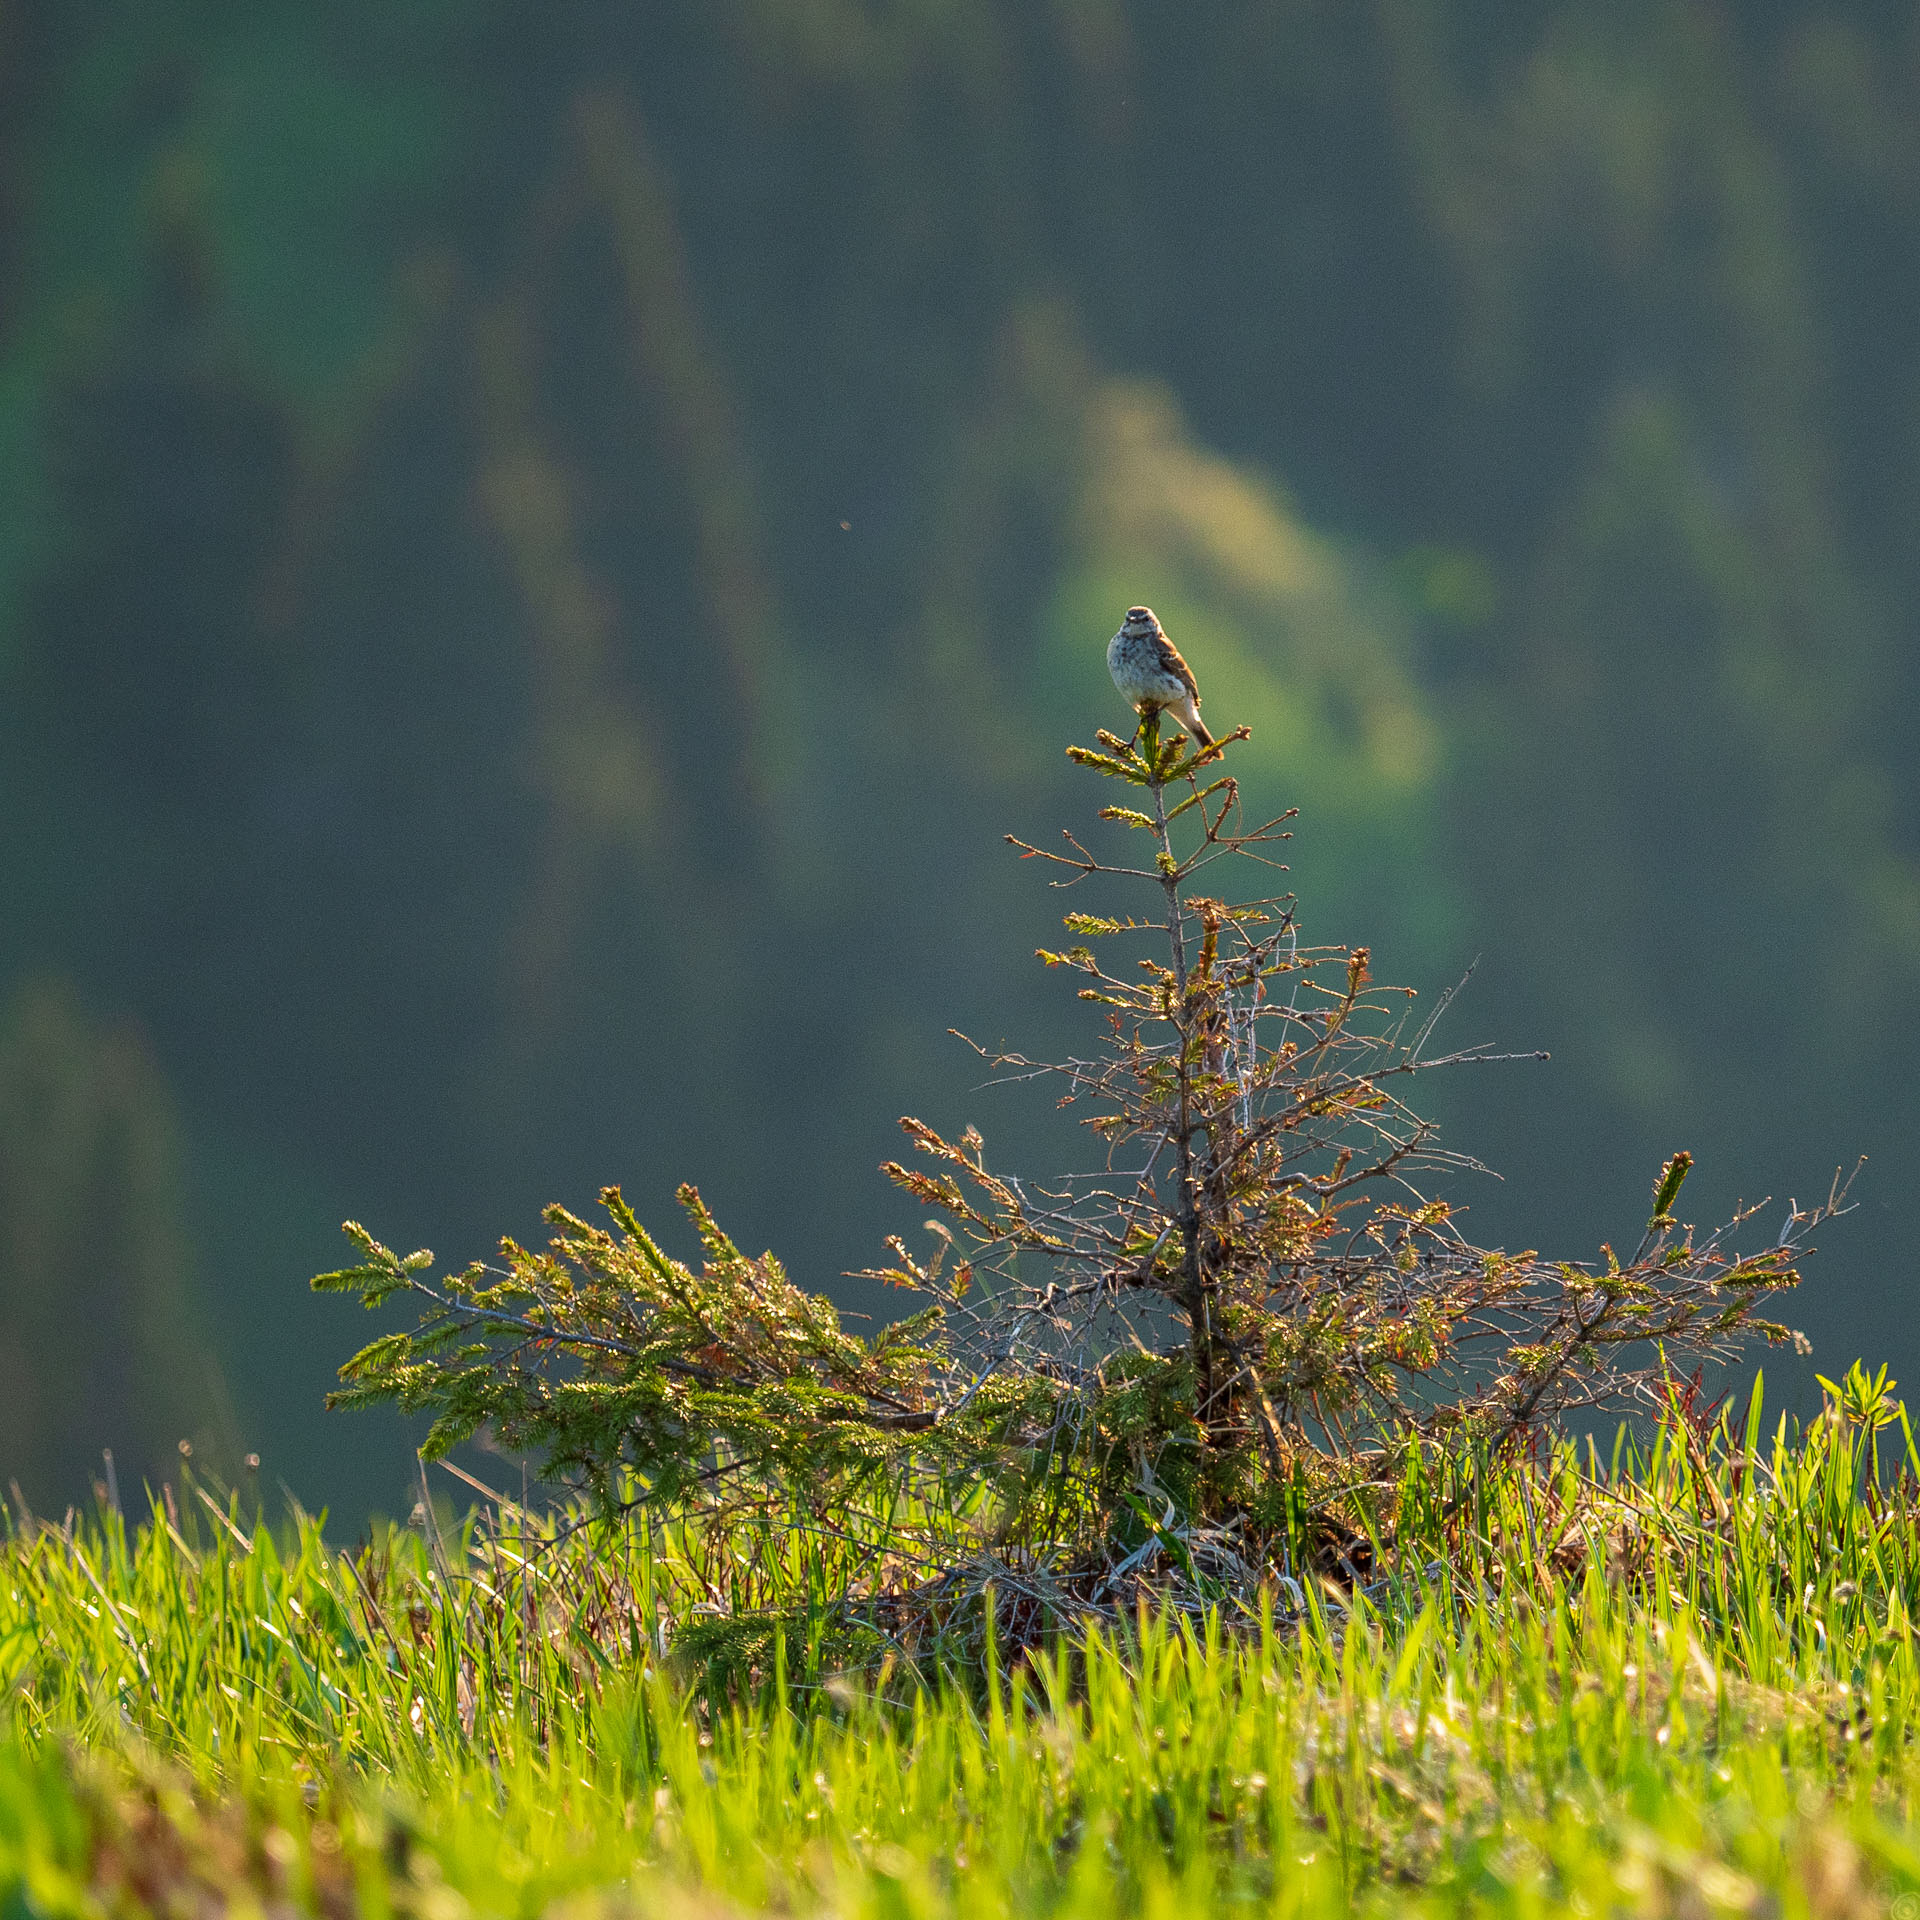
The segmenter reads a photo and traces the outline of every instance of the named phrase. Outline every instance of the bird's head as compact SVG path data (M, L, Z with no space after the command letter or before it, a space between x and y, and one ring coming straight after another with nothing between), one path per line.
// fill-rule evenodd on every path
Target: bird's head
M1129 609L1126 616L1125 625L1131 629L1150 633L1159 631L1159 623L1152 609L1144 606L1136 606Z

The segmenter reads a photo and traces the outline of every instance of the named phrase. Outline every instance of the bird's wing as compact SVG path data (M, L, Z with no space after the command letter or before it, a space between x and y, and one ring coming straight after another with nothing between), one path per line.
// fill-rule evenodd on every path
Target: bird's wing
M1191 670L1171 641L1162 633L1157 636L1159 664L1163 670L1180 681L1194 698L1198 698L1197 682Z

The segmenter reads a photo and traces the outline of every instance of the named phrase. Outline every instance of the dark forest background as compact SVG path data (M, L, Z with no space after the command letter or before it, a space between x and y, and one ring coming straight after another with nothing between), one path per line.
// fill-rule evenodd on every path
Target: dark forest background
M1371 944L1379 973L1434 994L1481 957L1452 1035L1552 1050L1553 1061L1421 1083L1451 1138L1505 1175L1465 1189L1476 1236L1584 1254L1637 1228L1661 1156L1699 1154L1695 1216L1824 1187L1838 1161L1873 1157L1792 1313L1830 1373L1858 1353L1920 1368L1911 1242L1920 1084L1920 36L1911 7L1686 0L679 0L524 7L429 0L0 0L0 1468L39 1506L83 1496L108 1445L127 1485L189 1439L347 1517L412 1499L406 1433L319 1411L333 1368L371 1329L303 1281L344 1257L340 1218L461 1261L614 1179L667 1230L674 1184L693 1178L735 1233L859 1309L885 1307L838 1278L918 1220L876 1173L902 1110L984 1127L999 1164L1043 1170L1074 1150L1043 1101L992 1090L947 1028L1062 1049L1082 1013L1030 960L1061 907L1002 844L1087 815L1061 746L1123 720L1101 654L1127 605L1151 602L1197 668L1215 726L1249 723L1252 804L1301 807L1291 873L1309 938Z

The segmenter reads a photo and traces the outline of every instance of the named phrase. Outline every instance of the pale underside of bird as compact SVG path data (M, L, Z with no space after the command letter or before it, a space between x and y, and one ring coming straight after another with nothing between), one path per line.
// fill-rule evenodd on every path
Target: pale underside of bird
M1204 749L1214 742L1199 716L1200 697L1194 675L1150 608L1137 606L1128 611L1123 625L1108 644L1107 661L1115 686L1143 718L1161 710L1172 713Z

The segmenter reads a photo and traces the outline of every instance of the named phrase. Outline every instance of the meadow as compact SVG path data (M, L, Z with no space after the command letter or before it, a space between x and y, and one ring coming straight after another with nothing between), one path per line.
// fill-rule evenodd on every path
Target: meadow
M608 1528L479 1498L456 1526L444 1499L343 1549L300 1511L272 1526L183 1473L136 1526L108 1505L58 1525L16 1514L0 1555L0 1914L586 1915L606 1911L898 1914L1913 1914L1920 1910L1913 1616L1920 1603L1920 1457L1890 1383L1855 1369L1806 1427L1673 1405L1661 1426L1606 1458L1566 1447L1401 1488L1401 1512L1423 1515L1365 1583L1272 1571L1257 1593L1180 1599L1013 1646L993 1592L949 1633L848 1669L835 1652L871 1541L838 1539L799 1513L705 1529L698 1514ZM701 1643L698 1623L742 1629Z

